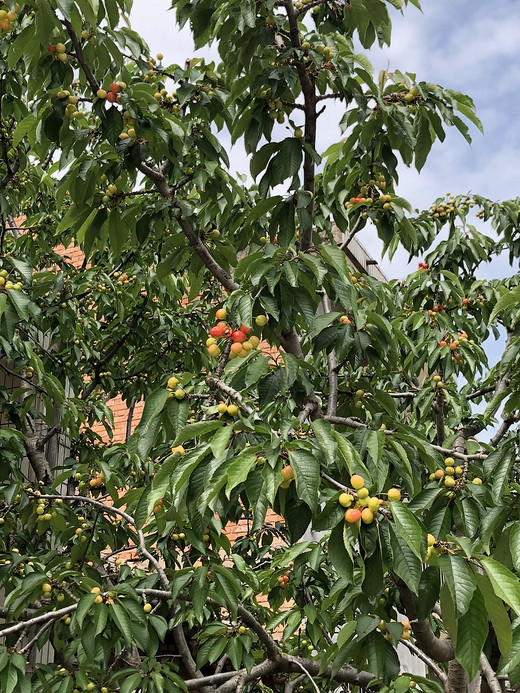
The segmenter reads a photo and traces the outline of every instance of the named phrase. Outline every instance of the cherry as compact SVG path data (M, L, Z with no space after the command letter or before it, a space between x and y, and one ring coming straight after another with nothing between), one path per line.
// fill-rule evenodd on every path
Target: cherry
M218 338L223 336L224 334L224 330L225 329L218 325L211 328L210 333L211 337Z
M232 331L231 338L232 338L234 342L238 342L241 343L247 340L247 335L241 330L237 330L233 332Z

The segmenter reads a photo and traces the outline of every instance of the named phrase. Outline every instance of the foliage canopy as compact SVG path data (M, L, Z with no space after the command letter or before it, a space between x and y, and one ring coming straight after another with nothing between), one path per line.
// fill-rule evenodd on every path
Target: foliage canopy
M519 200L493 202L477 195L453 195L420 212L394 193L400 165L422 167L434 142L452 125L469 141L469 124L480 126L469 97L400 72L374 74L363 49L390 42L389 6L402 10L418 1L174 0L177 22L190 27L198 47L217 44L219 64L191 58L181 67L150 56L146 44L126 22L131 0L29 0L0 10L0 366L6 378L0 389L0 586L4 591L0 687L6 693L245 691L337 690L338 684L402 693L414 684L400 669L398 643L418 654L432 678L412 676L423 693L467 690L467 679L482 675L482 687L500 693L499 674L509 687L520 683L520 523L518 503L518 278L486 279L485 264L508 249L512 265L520 255ZM373 225L390 255L400 246L419 260L419 270L400 280L378 281L349 263L344 248ZM331 99L344 105L340 139L325 152L315 150L320 115ZM241 143L249 156L250 176L229 171L229 143ZM115 397L127 404L129 415L126 435L113 438ZM489 363L484 343L491 337L506 342L497 363ZM233 336L209 337L224 307ZM231 522L246 528L233 544L224 530ZM35 480L29 482L21 460L26 457ZM52 648L50 661L34 655Z

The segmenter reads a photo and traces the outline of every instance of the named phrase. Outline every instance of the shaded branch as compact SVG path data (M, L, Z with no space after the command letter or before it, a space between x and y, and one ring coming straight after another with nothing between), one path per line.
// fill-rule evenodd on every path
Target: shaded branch
M71 39L76 57L81 68L94 94L96 94L100 87L92 71L85 58L80 41L70 21L66 19L60 20L65 27Z
M402 580L398 579L397 584L402 604L411 623L414 635L419 648L429 657L438 662L447 662L453 660L455 656L454 648L451 642L448 638L442 640L435 635L432 630L428 621L424 620L418 620L412 593Z
M481 653L480 658L480 667L483 674L487 682L492 693L503 693L502 688L498 680L494 671L489 662L489 661L484 653Z
M42 494L37 496L39 499L62 499L63 501L80 502L85 502L101 509L106 512L113 513L122 517L130 524L135 527L135 521L133 517L121 509L104 503L89 497L76 495L73 496L67 495ZM144 534L141 529L136 529L140 553L154 566L159 576L161 583L166 590L169 590L170 584L165 572L159 562L147 548Z
M495 448L498 444L506 434L510 428L518 419L517 415L514 414L505 419L502 423L494 436L490 439L489 444Z
M425 663L428 667L437 677L441 682L445 689L447 685L448 678L444 671L429 657L422 650L409 640L402 640L401 644L408 648L411 652Z
M211 389L216 389L227 395L232 399L249 415L254 414L254 409L245 403L241 394L237 391L219 379L210 376L205 379L205 381Z

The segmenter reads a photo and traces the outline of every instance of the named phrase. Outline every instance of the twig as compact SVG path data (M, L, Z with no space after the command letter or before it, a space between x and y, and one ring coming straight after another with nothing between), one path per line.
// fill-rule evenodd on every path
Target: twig
M53 621L49 621L43 625L40 629L24 646L20 651L19 649L19 654L24 654L25 652L29 652L32 646L48 628L52 626Z
M305 668L303 664L295 657L288 657L289 661L293 662L297 667L301 669L306 677L310 680L312 685L317 693L321 693L313 678L309 671Z
M402 640L401 643L405 646L420 659L434 672L437 677L441 682L444 688L446 688L448 677L433 660L429 657L418 647L410 641Z
M480 667L482 671L492 693L503 693L502 688L485 654L481 652L480 659Z
M37 498L46 499L62 499L63 501L80 502L86 502L107 512L111 512L120 516L125 519L128 523L135 527L135 520L129 514L122 510L113 506L105 504L94 499L83 496L56 495L50 494L40 494ZM140 552L155 568L159 576L161 583L166 590L169 590L170 584L165 572L159 562L147 549L144 535L141 529L136 529Z
M206 380L207 385L212 389L216 389L226 394L232 399L249 415L254 414L254 409L245 403L241 394L233 388L223 382L220 379L208 376Z
M85 58L81 44L71 22L64 18L65 19L60 20L65 27L72 41L76 57L81 68L94 94L96 94L100 87Z
M342 250L345 250L349 245L354 237L360 229L363 221L362 215L360 214L355 223L349 235L343 243L338 247Z

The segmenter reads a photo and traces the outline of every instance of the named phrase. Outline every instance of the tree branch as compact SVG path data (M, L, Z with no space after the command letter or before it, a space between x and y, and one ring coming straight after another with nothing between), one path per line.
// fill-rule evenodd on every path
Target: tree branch
M302 89L304 100L305 124L305 140L314 150L316 143L316 127L317 119L315 86L303 62L295 55L295 64ZM312 155L306 150L304 155L303 172L303 186L305 190L311 193L312 197L307 209L311 221L308 227L302 230L300 247L303 252L307 251L312 243L314 210L315 174L315 164ZM289 35L292 47L297 50L301 50L300 32L298 22L298 11L295 7L292 0L284 0L284 6L287 14L289 25Z
M215 390L216 389L227 395L236 402L237 402L242 409L249 415L254 414L254 409L245 403L241 394L233 388L229 386L219 379L214 377L208 376L205 381L210 388Z
M41 623L44 623L50 620L56 620L71 613L77 609L77 603L66 607L45 613L25 621L20 622L12 626L0 630L0 637L4 637L9 634L17 632Z
M483 674L487 682L492 693L503 693L502 688L498 680L494 671L489 662L489 661L484 653L481 653L480 658L480 667Z
M517 415L513 414L504 420L494 436L490 439L489 444L495 448L498 444L506 434L510 428L518 419Z
M42 442L36 434L26 433L24 443L28 459L38 481L42 481L47 484L51 482L52 478L52 468L44 452L44 446Z
M78 37L70 21L65 18L60 20L65 27L71 39L78 62L94 94L96 94L100 87L91 69L86 60Z
M80 502L85 502L101 509L106 512L113 513L122 517L131 525L135 527L136 525L134 518L124 511L120 509L89 497L76 495L73 496L65 495L41 494L36 497L43 499L62 499L63 501ZM170 584L165 572L157 559L147 549L144 535L141 529L136 530L140 552L155 568L159 576L161 583L166 590L170 590Z
M401 644L408 648L409 650L426 664L437 677L441 682L444 688L446 688L447 684L448 677L433 660L429 657L418 647L410 641L402 640Z
M172 632L176 648L179 655L190 676L199 681L203 681L205 677L197 668L187 643L182 624L179 624L172 629ZM209 690L203 682L199 689L209 693Z
M455 655L453 646L449 638L442 640L434 635L427 620L418 620L412 593L402 580L398 579L397 585L403 606L412 626L413 631L418 645L425 654L437 662L446 662L454 659Z

